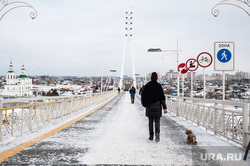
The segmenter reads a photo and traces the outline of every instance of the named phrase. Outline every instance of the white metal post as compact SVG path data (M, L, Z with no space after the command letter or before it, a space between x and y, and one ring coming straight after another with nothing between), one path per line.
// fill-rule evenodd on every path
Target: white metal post
M29 111L29 127L30 133L33 129L33 125L32 123L33 115L33 106L30 106ZM34 102L32 101L29 103L31 104Z
M218 104L216 102L214 105L214 113L215 113L214 117L213 121L214 119L214 127L213 125L214 131L214 135L218 134L217 133L217 122L218 118L217 120L218 111L218 107L217 109Z
M190 95L192 99L193 97L193 71L191 71L191 95Z
M203 97L205 100L206 94L205 95L206 90L206 79L205 72L205 68L203 68L203 76L204 74L203 86L204 86L203 90L204 94L203 92Z
M234 125L235 121L233 120L232 121L232 123L231 128L234 129L230 132L232 132L232 138L233 142L235 138L235 132L237 131L234 130L235 124ZM232 115L232 119L234 119L235 119L235 113L233 111ZM244 108L243 107L243 109L244 109ZM243 133L244 133L244 132L243 131Z
M177 99L175 103L176 103L176 108L175 106L176 110L176 115L179 116L180 116L179 109L180 107L179 106L180 98L178 96Z
M223 90L222 88L223 96L223 100L225 100L225 73L226 72L222 71L223 81Z
M184 74L182 74L182 97L184 97Z
M195 109L197 109L196 116L197 126L200 126L200 120L199 116L200 118L201 106L199 106ZM204 107L203 107L204 109L206 108Z
M23 134L23 130L24 122L24 109L22 108L21 122L21 134Z
M249 137L250 133L249 132L249 128L248 128L250 124L249 120L248 122L249 118L249 113L250 115L249 111L250 112L249 108L249 104L248 103L244 103L243 112L243 148L246 148L248 144L250 139Z
M102 95L102 90L103 86L102 88L103 76L103 67L101 70L101 84L100 82L101 86L100 90L101 89L100 95L101 93Z
M52 109L50 109L52 110L48 109L48 123L51 124L52 115L52 111L51 110L55 111L55 105L54 104L56 103L52 103ZM50 99L49 101L51 101Z
M179 61L179 50L178 37L177 39L177 96L179 96L179 73L178 69Z
M2 124L3 120L2 117L3 119L3 110L0 110L0 142L4 141L3 140L2 136L3 134L2 129L3 131L2 127L3 128ZM3 108L2 99L0 99L0 108Z
M15 136L14 135L14 109L12 109L12 113L11 114L12 118L10 119L12 119L11 122L11 137Z

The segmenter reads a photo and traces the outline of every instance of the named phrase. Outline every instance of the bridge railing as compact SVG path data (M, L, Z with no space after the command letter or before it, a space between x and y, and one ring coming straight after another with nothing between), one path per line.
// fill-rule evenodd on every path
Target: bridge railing
M46 97L30 98L8 99L4 99L0 100L0 142L10 139L11 137L15 137L20 136L26 133L31 132L49 124L54 121L62 119L80 110L81 109L91 105L100 103L115 95L118 92L114 91L108 91L101 94L94 94L91 96L76 95L72 96L66 96Z
M245 149L250 139L249 137L250 125L250 117L249 115L250 107L249 103L234 102L228 101L213 100L192 98L172 96L166 96L166 100L169 112L173 113L187 121L197 124L197 126L201 126L208 130L212 131L216 135L224 137L228 140L230 140L241 145L242 145Z

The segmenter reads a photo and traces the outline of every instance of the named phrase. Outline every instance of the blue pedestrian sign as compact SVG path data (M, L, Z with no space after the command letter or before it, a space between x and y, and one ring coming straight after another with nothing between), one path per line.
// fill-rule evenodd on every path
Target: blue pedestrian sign
M232 56L230 51L227 49L221 49L217 54L217 58L220 62L225 63L229 62L230 61Z
M234 43L232 42L215 42L214 47L215 52L214 55L214 67L215 71L233 71L234 69Z

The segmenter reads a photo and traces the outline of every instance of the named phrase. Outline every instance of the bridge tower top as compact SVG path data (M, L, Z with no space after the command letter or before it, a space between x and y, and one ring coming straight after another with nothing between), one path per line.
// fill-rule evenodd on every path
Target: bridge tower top
M119 87L121 88L123 87L123 83L124 69L126 57L127 51L127 45L129 45L130 52L131 56L132 71L133 85L135 88L137 87L136 84L135 67L134 62L134 58L132 44L132 33L133 27L132 29L133 21L133 8L131 7L126 9L125 26L125 39L124 50L123 54L121 70L120 78L120 83Z

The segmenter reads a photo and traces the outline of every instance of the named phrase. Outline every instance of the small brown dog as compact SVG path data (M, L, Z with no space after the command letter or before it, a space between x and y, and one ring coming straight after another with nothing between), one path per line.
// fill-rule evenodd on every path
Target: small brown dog
M185 134L187 134L187 142L188 144L192 144L197 145L196 136L193 134L191 130L187 130L186 129Z

